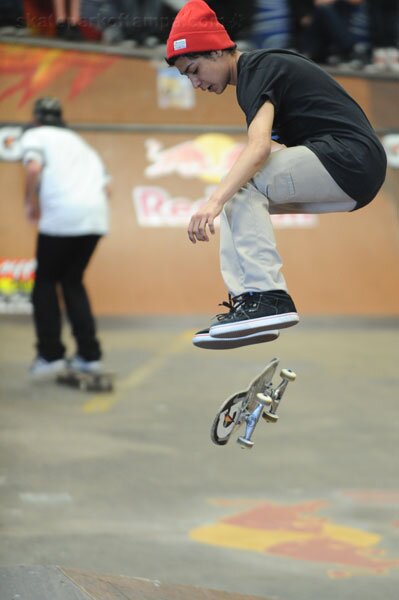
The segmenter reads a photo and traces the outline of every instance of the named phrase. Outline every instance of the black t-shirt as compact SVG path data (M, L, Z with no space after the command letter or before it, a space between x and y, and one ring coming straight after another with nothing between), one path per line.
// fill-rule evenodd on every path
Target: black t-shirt
M281 50L258 50L242 54L238 60L237 99L246 116L248 127L261 106L268 100L274 105L275 113L272 135L288 147L304 145L313 151L339 186L352 198L357 201L357 209L365 205L375 197L385 178L386 168L386 154L362 109L331 76L310 60L293 52Z

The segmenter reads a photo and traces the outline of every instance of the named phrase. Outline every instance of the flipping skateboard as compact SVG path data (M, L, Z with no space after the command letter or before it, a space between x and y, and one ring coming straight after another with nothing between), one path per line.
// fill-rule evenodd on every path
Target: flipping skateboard
M275 357L265 368L250 384L246 390L234 394L225 401L218 412L211 428L211 440L218 445L226 445L234 431L239 429L241 425L245 424L245 433L237 439L238 444L243 448L249 449L253 447L252 435L261 417L268 423L276 423L278 419L277 411L288 383L295 380L296 374L288 369L282 369L280 373L281 381L273 388L273 378L280 360Z
M114 387L114 374L109 372L85 372L72 369L67 369L58 375L56 380L58 384L65 385L71 387L77 388L83 391L104 392L111 392Z

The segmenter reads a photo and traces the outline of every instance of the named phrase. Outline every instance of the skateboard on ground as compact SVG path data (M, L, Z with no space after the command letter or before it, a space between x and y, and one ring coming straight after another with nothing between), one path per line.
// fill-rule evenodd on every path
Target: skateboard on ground
M246 390L234 394L225 400L217 414L211 428L211 440L218 445L226 445L234 431L239 429L241 425L245 424L245 432L237 440L238 444L243 448L249 449L253 447L252 435L261 417L268 423L276 423L278 419L277 411L284 393L289 382L295 380L296 374L289 369L282 369L280 373L281 381L273 388L273 378L280 361L275 357L265 368L250 384Z
M83 391L104 392L109 392L113 390L114 386L114 373L102 371L98 372L85 372L67 368L64 372L58 374L56 380L58 384L65 385L71 387L77 388Z

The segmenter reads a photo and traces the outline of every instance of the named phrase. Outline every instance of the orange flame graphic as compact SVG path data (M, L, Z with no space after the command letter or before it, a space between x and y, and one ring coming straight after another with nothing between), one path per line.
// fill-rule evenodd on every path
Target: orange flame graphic
M64 51L59 49L29 48L6 45L0 47L1 75L17 75L18 79L15 83L7 86L0 94L0 102L21 91L21 96L18 106L22 106L43 90L63 73L72 70L76 71L69 90L69 99L75 97L91 84L94 79L119 59L115 57L111 57L90 53L84 53L72 51Z

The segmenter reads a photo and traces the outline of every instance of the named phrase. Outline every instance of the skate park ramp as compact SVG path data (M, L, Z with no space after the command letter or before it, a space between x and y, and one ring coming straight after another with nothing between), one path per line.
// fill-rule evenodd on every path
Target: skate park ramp
M0 175L8 200L0 204L1 253L7 268L0 276L0 434L0 600L233 600L257 598L282 600L399 600L399 493L397 460L399 371L397 366L399 297L397 220L399 168L391 166L380 197L364 210L348 215L323 215L315 222L283 221L275 231L290 288L301 315L301 323L271 343L217 352L194 348L193 333L206 327L226 294L219 272L217 236L206 248L189 244L186 234L187 213L244 141L243 121L235 102L213 103L211 94L200 94L193 109L159 107L158 87L164 72L153 61L66 49L17 47L0 43L5 66L0 113L5 132L10 122L21 126L30 120L32 101L39 95L57 95L65 107L67 119L103 156L113 180L110 235L103 240L86 277L108 369L115 374L115 391L98 395L58 385L53 381L34 384L27 375L36 347L29 302L36 231L23 219L23 173L18 160L0 161ZM264 423L256 428L254 450L242 450L233 438L226 447L213 445L208 432L223 400L247 386L273 357L281 357L281 367L294 369L298 377L285 396L278 426ZM352 74L339 79L364 108L381 137L398 133L397 76L366 78ZM68 356L73 356L75 345L66 322L63 333Z
M72 569L67 569L57 566L22 566L0 568L0 583L1 597L5 600L17 598L21 600L189 600L268 600L257 596L250 596L190 586L163 584L161 582L129 577L100 575Z

